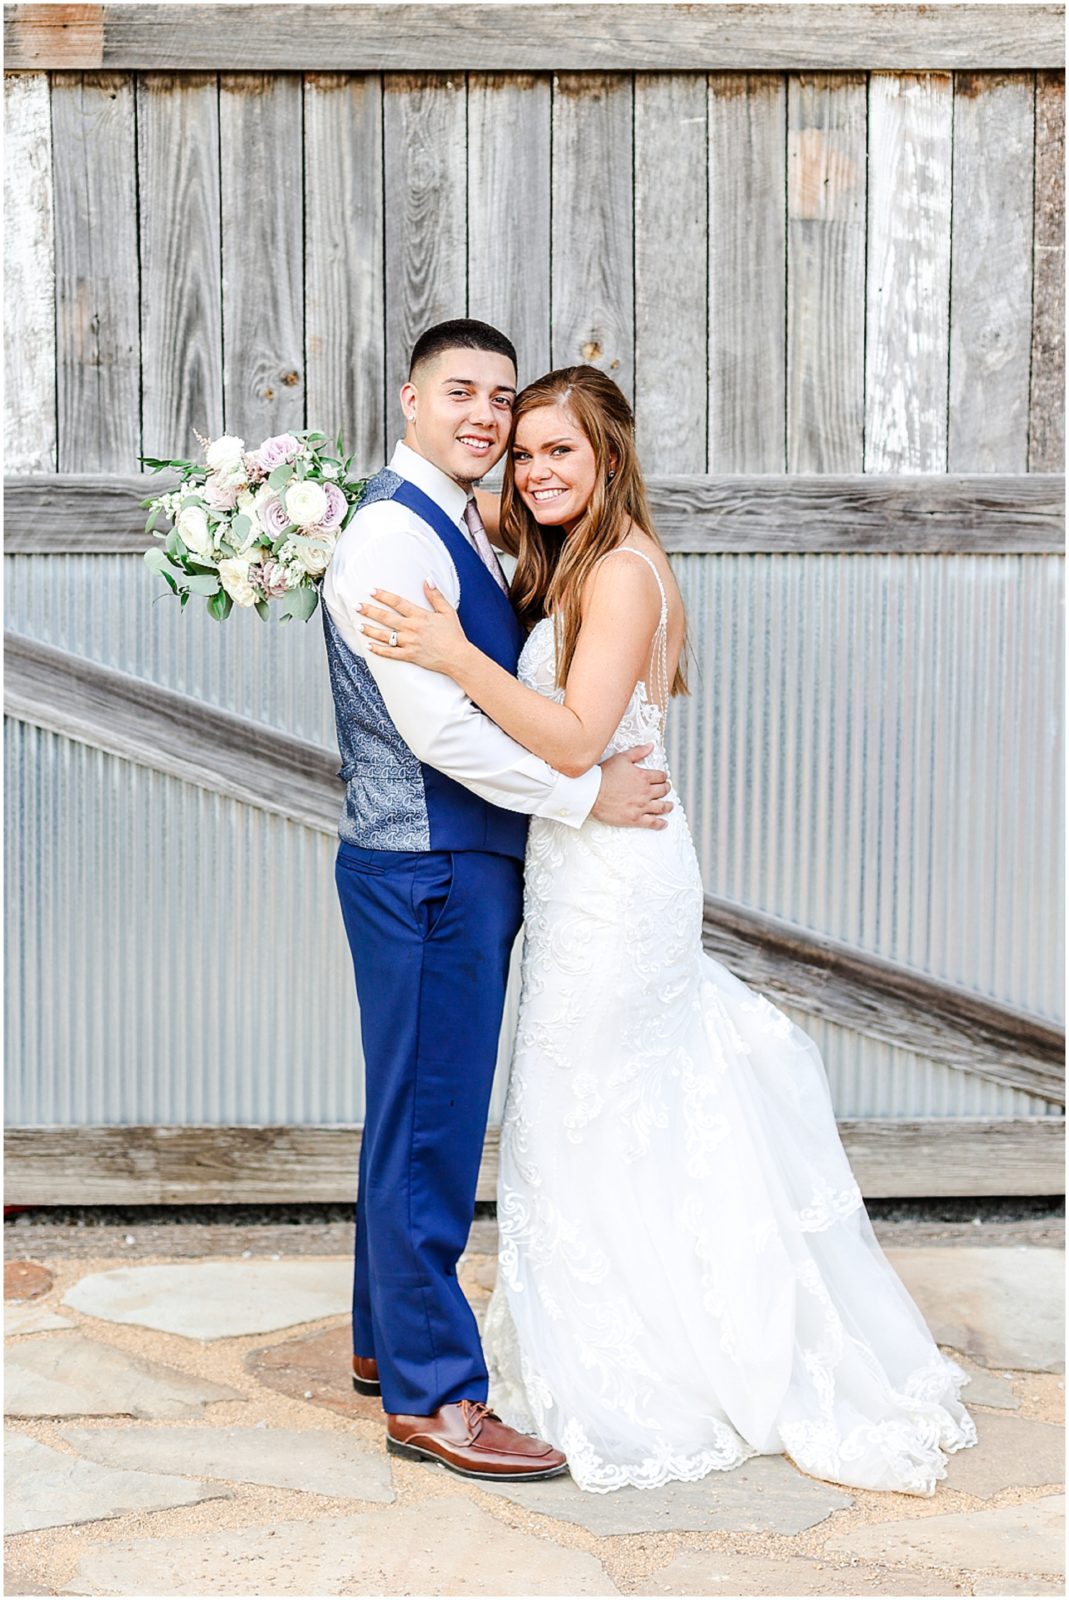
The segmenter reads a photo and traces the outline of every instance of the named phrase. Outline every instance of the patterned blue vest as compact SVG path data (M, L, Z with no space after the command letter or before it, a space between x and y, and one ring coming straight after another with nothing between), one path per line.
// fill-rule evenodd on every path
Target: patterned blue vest
M496 807L434 768L419 761L395 727L365 659L351 651L325 604L321 604L341 763L339 775L347 784L339 831L341 840L365 848L404 851L483 851L523 858L526 840L528 816ZM369 481L360 505L384 499L396 499L429 524L445 546L457 570L460 583L459 618L468 639L510 673L515 673L525 635L507 598L455 524L427 494L386 467Z

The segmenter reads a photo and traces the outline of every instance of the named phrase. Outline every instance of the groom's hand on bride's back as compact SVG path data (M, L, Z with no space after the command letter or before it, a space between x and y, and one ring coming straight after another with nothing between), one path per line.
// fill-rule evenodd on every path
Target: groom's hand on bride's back
M601 764L601 783L597 800L590 813L595 819L612 826L662 829L668 825L664 817L673 807L666 797L670 787L666 773L636 765L651 753L654 746L647 744L612 756Z

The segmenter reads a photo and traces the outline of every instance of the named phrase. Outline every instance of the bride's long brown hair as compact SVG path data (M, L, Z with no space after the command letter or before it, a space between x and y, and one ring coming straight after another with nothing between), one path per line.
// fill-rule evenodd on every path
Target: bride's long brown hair
M581 596L597 559L620 545L632 523L659 545L635 448L633 415L624 394L608 376L590 365L577 365L548 373L521 391L515 403L505 466L501 506L502 543L517 554L517 566L509 591L515 610L528 630L546 615L554 616L557 635L557 680L562 687L567 679L581 625ZM570 535L555 527L540 525L516 491L512 453L518 424L530 411L553 404L565 407L590 442L596 459L596 483L584 514ZM681 659L670 690L673 695L688 693Z

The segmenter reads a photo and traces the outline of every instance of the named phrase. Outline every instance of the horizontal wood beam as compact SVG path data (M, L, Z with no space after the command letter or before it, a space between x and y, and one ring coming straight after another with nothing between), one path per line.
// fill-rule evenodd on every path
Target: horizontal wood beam
M816 475L704 475L652 478L648 483L657 528L670 552L682 553L961 553L994 554L1057 553L1063 552L1065 477L1053 474L917 475L872 475L839 477ZM26 475L4 480L7 554L137 554L155 542L145 532L141 499L163 492L174 481L162 476Z
M328 833L336 833L343 798L336 753L209 706L196 699L9 632L5 636L4 706L9 715L79 742Z
M219 1126L173 1127L70 1126L8 1129L5 1136L6 1200L13 1205L266 1204L285 1202L346 1202L354 1197L360 1138L358 1126L229 1127ZM865 1198L1062 1194L1064 1187L1064 1120L1043 1117L1018 1119L843 1120L839 1132ZM480 1201L495 1199L498 1161L498 1129L487 1132L477 1192Z
M819 475L695 476L651 479L649 486L656 525L667 549L677 553L986 554L1060 553L1064 548L1064 477L1044 474L926 475L871 474L838 477Z
M947 1066L1065 1105L1065 1030L1060 1026L907 967L729 901L706 896L703 935L706 950L744 982L778 1002L870 1037L932 1057Z
M334 753L209 706L191 697L12 633L5 635L5 711L23 721L334 835L341 808L342 792ZM707 897L704 935L707 949L746 982L806 1012L940 1060L946 1065L1063 1104L1065 1032L1054 1024L736 904Z
M599 4L196 4L12 5L5 8L5 64L9 69L205 71L594 71L917 70L1058 68L1065 60L1061 6L1049 4L615 4L607 0Z

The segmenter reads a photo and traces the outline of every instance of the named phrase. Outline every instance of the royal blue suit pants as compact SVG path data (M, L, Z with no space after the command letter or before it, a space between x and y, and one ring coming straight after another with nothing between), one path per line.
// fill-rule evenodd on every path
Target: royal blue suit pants
M354 1351L377 1360L386 1412L425 1415L462 1398L486 1400L487 1375L476 1323L455 1274L470 1228L497 1052L511 949L522 920L522 863L513 857L477 852L408 852L363 849L341 842L336 861L336 882L355 970L366 1078L366 1110L359 1171L353 1309Z

